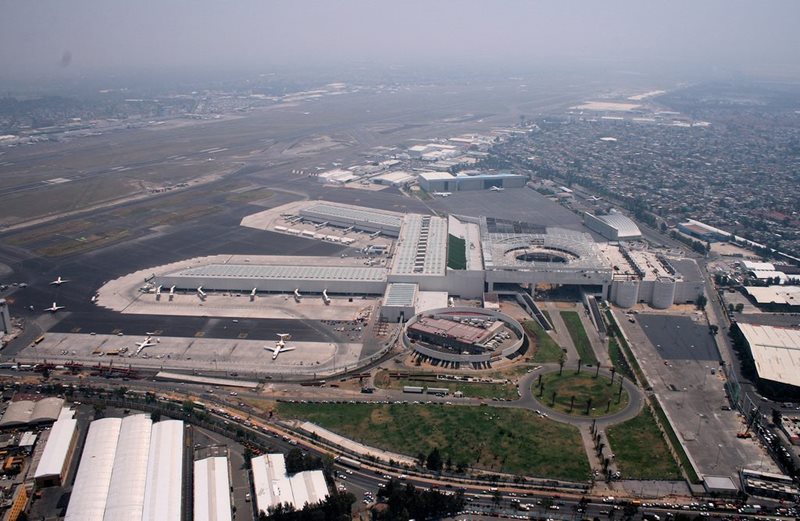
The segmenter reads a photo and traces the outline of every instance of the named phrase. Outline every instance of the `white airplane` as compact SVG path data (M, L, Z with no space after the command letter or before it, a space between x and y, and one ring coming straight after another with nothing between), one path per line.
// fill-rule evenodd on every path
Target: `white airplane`
M67 306L57 306L55 301L52 306L48 308L44 308L44 311L49 311L52 313L54 313L61 309L63 309Z
M265 346L265 349L273 353L272 360L276 360L279 354L285 352L291 351L295 349L295 347L286 347L286 341L292 338L290 334L278 334L279 339L278 340L275 347Z
M137 345L137 351L136 349L135 355L137 355L143 350L147 347L153 346L157 344L155 342L151 342L151 336L147 336L145 340L144 341L135 343L136 347Z
M67 279L62 279L59 275L56 280L50 282L50 285L55 285L59 286L64 283L69 282L69 280Z
M496 186L492 186L491 188L490 186L490 191L500 192L505 190L504 189L503 187Z
M453 194L450 192L433 192L434 197L435 196L442 197L447 197Z

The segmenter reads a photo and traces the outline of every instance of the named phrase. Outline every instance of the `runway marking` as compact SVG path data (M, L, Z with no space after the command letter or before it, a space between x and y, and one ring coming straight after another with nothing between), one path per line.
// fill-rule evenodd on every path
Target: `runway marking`
M248 337L248 333L244 332L242 334L241 332L238 336L239 339L244 339Z
M197 337L203 337L205 336L205 332L203 331L197 331L194 336Z

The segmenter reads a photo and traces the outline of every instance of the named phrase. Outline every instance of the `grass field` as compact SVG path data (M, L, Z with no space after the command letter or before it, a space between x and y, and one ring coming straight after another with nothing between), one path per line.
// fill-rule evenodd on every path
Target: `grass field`
M630 398L625 389L619 396L619 384L610 385L612 380L601 375L595 378L595 370L585 367L580 374L576 374L576 370L565 368L561 376L556 372L543 375L544 393L540 397L537 379L532 388L533 394L546 405L564 413L580 416L598 417L608 414L612 414L625 408ZM586 412L586 404L591 398L591 408L587 416ZM570 405L574 396L574 407L570 412ZM553 392L556 393L555 402L552 401Z
M681 473L649 409L645 408L638 416L621 424L607 428L607 436L616 462L622 474L624 479L681 479Z
M578 312L572 311L562 311L561 316L564 321L575 346L581 359L586 364L596 365L598 362L580 318Z
M529 411L513 409L498 409L486 407L407 405L393 404L315 404L279 403L278 410L279 417L305 419L348 437L375 447L415 456L419 453L426 454L435 447L439 448L444 460L451 459L454 465L461 463L476 467L525 475L542 476L579 481L587 479L589 472L588 462L577 429L539 417Z
M515 400L519 397L517 391L517 387L512 384L491 384L463 383L440 380L405 378L390 378L387 371L381 371L374 377L375 385L380 388L400 390L405 386L417 386L443 388L449 389L451 393L457 391L461 391L465 397L480 398L502 398L508 400Z
M527 320L522 322L523 327L530 338L534 340L535 344L535 353L532 360L536 363L557 363L563 354L563 350L547 333L536 321L531 320Z

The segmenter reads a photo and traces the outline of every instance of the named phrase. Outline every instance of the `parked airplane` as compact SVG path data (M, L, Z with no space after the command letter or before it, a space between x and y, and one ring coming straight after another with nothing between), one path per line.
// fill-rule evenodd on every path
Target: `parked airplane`
M67 279L62 279L59 275L56 280L50 282L50 285L55 285L59 286L64 283L69 282L69 280Z
M279 354L285 352L291 351L295 349L294 347L286 347L286 341L292 338L290 334L278 334L279 338L274 349L273 347L265 346L265 349L273 353L272 360L276 360Z
M434 196L445 197L452 195L452 193L450 192L433 192L433 194Z
M52 306L48 308L44 308L44 311L49 311L53 313L54 313L61 309L63 309L67 306L57 306L55 301Z
M143 350L147 347L153 346L157 344L155 342L151 342L151 336L147 336L145 340L144 341L135 343L136 347L137 345L137 351L136 349L135 355L137 355Z
M496 186L492 186L491 188L490 186L490 191L495 191L497 192L504 191L504 188L502 187Z

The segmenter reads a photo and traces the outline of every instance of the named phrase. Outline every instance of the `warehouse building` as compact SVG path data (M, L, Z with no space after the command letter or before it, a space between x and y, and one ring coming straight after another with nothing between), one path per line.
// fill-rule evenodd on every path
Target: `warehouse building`
M147 415L141 414L124 417L121 423L104 517L104 521L117 521L140 520L142 516L145 485L146 480L152 427L152 421Z
M48 397L44 398L40 395L18 393L14 396L0 420L0 429L5 428L17 428L25 426L29 426L45 424L55 422L60 416L64 403L64 399L55 397Z
M92 422L87 433L83 452L65 516L65 521L103 521L111 478L121 422L121 418L104 418Z
M324 500L329 495L323 472L318 470L300 472L290 476L287 473L283 454L266 454L251 459L251 464L256 501L258 511L268 512L270 508L281 504L288 503L296 509L302 509L305 504L314 504Z
M105 418L91 422L86 439L66 514L66 520L87 521L135 521L152 520L177 521L181 519L183 434L183 421L167 420L153 424L147 415L139 414L123 418Z
M488 190L492 188L520 188L526 185L528 178L522 175L506 173L469 175L462 173L455 175L445 172L424 172L419 175L418 179L419 187L427 192L449 192L483 190Z
M227 457L219 456L194 461L194 521L231 521L232 517L230 494L229 466Z
M34 481L37 487L59 486L63 485L75 451L78 437L77 421L74 417L74 411L68 408L63 408L59 417L50 430L46 443L34 475Z
M748 346L754 362L758 378L779 385L773 386L779 389L783 386L797 395L800 391L800 330L796 329L741 323L736 324Z
M153 424L149 449L147 473L144 493L142 521L181 521L182 482L183 478L183 437L184 423L179 420L166 420Z
M598 233L607 239L614 241L624 241L641 239L641 232L637 225L629 218L620 213L611 213L607 215L595 216L588 212L584 212L584 223L590 229Z

